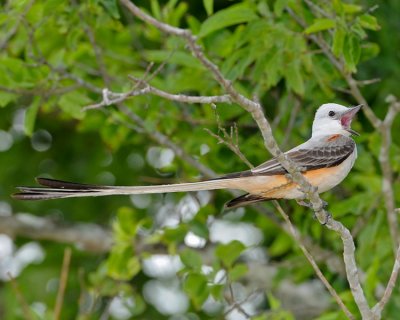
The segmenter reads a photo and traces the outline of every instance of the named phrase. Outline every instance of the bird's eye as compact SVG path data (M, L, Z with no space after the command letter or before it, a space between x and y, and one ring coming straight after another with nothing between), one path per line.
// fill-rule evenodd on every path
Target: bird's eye
M335 112L333 111L329 111L328 115L331 117L334 117L335 116Z

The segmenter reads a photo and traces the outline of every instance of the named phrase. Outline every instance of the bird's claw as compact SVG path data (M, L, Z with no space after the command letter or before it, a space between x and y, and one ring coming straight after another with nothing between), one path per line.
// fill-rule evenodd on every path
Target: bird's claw
M307 207L308 208L312 208L312 204L309 202L303 200L305 199L299 199L301 200L296 200L297 203L301 206Z
M303 199L300 199L296 200L299 205L304 206L308 208L313 209L313 204L310 202L308 202ZM321 225L326 225L329 221L332 216L330 212L326 211L324 212L326 213L325 220ZM321 199L322 203L322 205L321 209L325 209L327 207L328 203L325 201ZM318 219L314 211L313 217L314 219ZM318 209L317 211L319 211Z
M326 211L325 212L325 221L322 223L320 224L324 226L327 225L327 224L332 217L332 214L330 212Z
M300 199L296 200L299 205L304 206L308 208L313 208L313 204L310 202L308 202L303 199ZM322 208L320 209L323 209L327 207L328 203L325 201L321 199L322 203Z

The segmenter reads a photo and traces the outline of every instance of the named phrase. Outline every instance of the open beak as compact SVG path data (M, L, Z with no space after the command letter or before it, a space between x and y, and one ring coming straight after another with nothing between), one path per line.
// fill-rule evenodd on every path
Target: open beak
M355 115L356 115L363 105L359 105L354 107L353 107L348 110L342 114L340 120L342 125L345 130L354 135L358 136L361 135L352 129L351 128L351 123Z

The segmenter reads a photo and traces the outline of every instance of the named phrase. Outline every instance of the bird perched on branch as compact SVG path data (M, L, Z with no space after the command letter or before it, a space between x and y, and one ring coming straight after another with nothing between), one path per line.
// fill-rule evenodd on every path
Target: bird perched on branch
M247 193L228 202L226 206L232 208L257 202L278 199L295 199L301 201L304 197L303 193L295 182L288 177L287 171L275 157L253 169L241 172L228 174L219 178L200 182L145 186L107 186L76 183L44 178L36 178L37 182L44 187L18 187L20 192L13 195L14 198L24 200L42 200L62 198L142 194L197 191L201 190L234 189L242 190ZM361 105L348 108L339 104L329 103L320 106L315 115L312 127L312 136L308 141L286 152L286 156L296 164L301 169L304 176L321 193L329 190L339 184L348 174L352 167L357 156L356 144L350 135L359 135L350 126L355 115L360 110Z

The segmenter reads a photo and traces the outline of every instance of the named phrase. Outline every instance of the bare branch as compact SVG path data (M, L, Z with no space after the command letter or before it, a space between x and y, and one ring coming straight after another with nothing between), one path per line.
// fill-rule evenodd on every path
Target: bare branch
M379 78L372 78L374 79L362 80L358 80L357 83L359 86L365 86L377 83L381 81L381 79Z
M392 272L385 290L383 296L379 302L374 306L373 311L376 315L376 316L380 318L382 310L383 310L385 306L388 302L391 296L393 290L395 286L398 276L400 268L400 246L399 246L396 254L395 261L393 267Z
M9 42L12 38L17 32L21 23L22 23L35 1L31 0L26 5L23 11L14 24L13 28L8 32L2 40L3 40L0 44L0 52L1 52L7 48Z
M27 214L16 214L9 216L0 216L0 233L6 234L12 237L16 236L29 237L30 239L43 240L49 240L64 243L69 243L77 246L77 247L87 251L98 252L108 252L113 244L112 235L111 231L102 228L94 224L88 224L62 225L50 219L43 218Z
M159 96L168 100L180 102L185 103L199 103L203 104L220 103L230 103L231 101L229 95L213 96L191 96L179 94L172 94L161 90L149 85L146 82L142 89L135 89L126 93L115 93L111 92L107 89L103 89L103 100L99 103L87 106L82 109L85 111L93 109L97 109L114 104L120 103L131 97L149 94L149 93L154 95Z
M18 301L22 308L23 314L25 320L34 320L33 315L25 298L20 289L16 279L15 279L11 273L8 273L12 287L13 290Z
M236 134L236 139L238 139L237 132L237 127L235 123L234 127L231 127L231 134L228 134L225 128L223 128L218 122L218 129L223 132L224 137L221 137L221 136L214 133L210 130L206 128L203 129L213 137L217 139L218 142L225 145L243 161L249 168L253 168L254 167L241 151L238 144L238 140L234 141L235 137L233 135L233 130L235 130Z
M229 95L211 96L192 96L180 94L172 94L152 86L147 82L143 82L143 80L132 76L128 77L138 83L142 83L144 86L144 88L148 87L149 93L153 94L166 99L169 100L186 103L199 103L204 104L225 103L231 103L231 99Z
M59 286L57 294L55 307L54 310L54 319L56 320L60 319L61 312L63 304L66 286L67 284L69 270L71 258L71 254L72 254L71 248L66 248L64 251L64 255L62 267L61 274L59 282Z
M232 283L228 277L227 282L227 284L229 292L229 294L225 294L225 299L231 307L223 314L226 316L235 309L245 317L245 319L251 319L251 315L246 311L244 309L241 304L244 302L238 302L235 297L232 285Z

